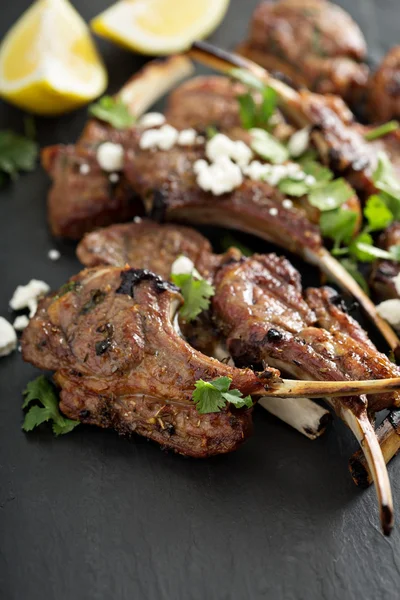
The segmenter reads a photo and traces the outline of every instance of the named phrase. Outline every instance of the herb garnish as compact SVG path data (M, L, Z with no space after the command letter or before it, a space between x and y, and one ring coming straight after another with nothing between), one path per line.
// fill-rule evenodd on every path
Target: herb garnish
M71 420L61 415L58 406L58 399L53 387L47 379L42 375L33 381L29 382L24 393L25 398L22 406L23 410L36 401L43 406L36 405L31 406L25 417L24 422L22 427L24 431L29 432L42 423L52 420L52 426L53 432L56 436L68 433L74 429L80 422Z
M260 128L267 127L271 118L275 111L277 103L277 93L270 87L266 87L261 91L262 99L261 104L256 103L251 93L242 94L237 97L239 104L239 111L242 125L245 129Z
M384 136L392 132L397 130L399 127L399 122L395 120L392 120L377 127L369 131L364 134L364 138L368 141L375 140Z
M122 100L116 99L110 96L104 96L96 103L89 107L89 114L99 119L108 123L117 129L124 129L130 127L135 123L136 119L129 111L127 106Z
M232 381L230 377L220 377L208 382L201 379L195 382L195 390L192 397L196 405L197 411L202 414L221 412L219 411L225 407L228 402L232 404L237 408L241 408L245 406L249 408L253 405L251 396L242 397L243 395L238 389L229 389Z
M269 161L274 164L283 164L289 157L289 152L287 148L272 135L263 129L257 128L252 128L250 131L251 137L251 141L250 145L253 151L255 152L264 159Z
M16 179L19 171L32 171L35 166L38 153L38 146L35 142L28 138L10 131L0 131L0 183L5 182L8 175L11 179Z
M187 321L192 321L204 310L208 309L210 302L210 298L215 294L215 288L205 280L201 278L197 278L195 275L186 273L182 274L172 274L171 277L172 282L180 288L182 295L184 299L184 303L180 310L180 313L183 319Z

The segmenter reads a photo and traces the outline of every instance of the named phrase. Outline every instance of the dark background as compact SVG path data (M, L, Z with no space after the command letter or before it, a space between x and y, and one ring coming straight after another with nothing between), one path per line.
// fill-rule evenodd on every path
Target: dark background
M336 421L325 436L313 443L257 408L255 415L255 435L238 453L199 462L162 452L159 447L136 436L130 442L119 438L115 433L82 426L67 436L55 439L47 426L28 435L21 432L21 390L38 373L16 353L0 361L0 600L133 600L144 599L171 600L235 600L269 598L274 600L397 599L400 594L400 517L390 540L381 536L374 490L361 491L354 486L347 470L347 459L357 446L344 426ZM46 226L45 201L48 180L40 168L0 192L0 314L12 320L7 304L16 286L38 277L56 288L79 269L73 245L52 241ZM350 0L342 3L359 22L368 40L372 62L399 40L398 0ZM232 49L242 38L257 0L232 0L227 18L212 38L214 42ZM85 110L55 120L37 120L39 144L74 141L85 121ZM110 72L110 91L115 91L144 60L103 42L99 43ZM0 38L30 3L22 0L1 1ZM0 128L22 129L22 113L2 103L0 107ZM106 1L88 0L74 3L86 19L93 16L110 3ZM396 507L400 509L400 459L389 465ZM49 248L59 247L63 258L54 264L46 257ZM311 267L302 265L302 271L307 280Z

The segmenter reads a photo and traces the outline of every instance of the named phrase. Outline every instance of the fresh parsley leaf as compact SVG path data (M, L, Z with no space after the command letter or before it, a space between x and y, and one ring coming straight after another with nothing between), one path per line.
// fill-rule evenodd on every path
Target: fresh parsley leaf
M377 189L383 193L380 194L393 214L395 220L400 219L400 181L396 175L392 164L389 158L384 152L380 152L378 156L378 163L376 169L373 174L373 181Z
M228 377L221 377L208 382L201 379L195 382L195 390L192 397L196 405L198 412L202 414L220 412L221 409L225 407L227 402L233 404L237 409L246 406L251 407L253 403L250 396L243 397L243 394L237 389L229 390L232 380Z
M204 279L197 279L191 274L171 274L171 279L181 290L182 295L184 299L184 303L180 310L180 313L183 319L187 321L193 321L201 312L209 307L210 301L209 299L214 295L215 291L214 287Z
M299 180L289 177L281 180L278 184L278 188L283 194L292 196L296 197L300 197L306 195L310 190L310 185L303 180Z
M266 86L262 91L262 101L260 106L258 109L258 114L257 125L260 126L264 125L264 126L268 125L270 119L275 112L277 105L277 94L273 88Z
M207 139L211 139L216 135L218 134L218 129L214 126L208 126L206 129L206 135Z
M74 429L80 422L71 420L61 415L58 406L58 399L53 387L43 375L28 384L26 389L23 393L25 397L22 407L23 409L28 408L32 402L39 402L42 406L37 405L31 406L25 417L24 422L22 427L24 431L29 432L42 423L50 420L53 421L52 429L56 436L68 433Z
M303 172L307 175L313 176L316 181L315 188L316 184L321 185L325 184L329 182L333 179L333 172L328 168L324 166L319 162L308 157L303 156L299 162L302 168Z
M348 244L351 240L355 230L357 219L357 212L344 209L340 207L334 210L322 212L320 216L320 227L322 235L331 239L334 241L336 246L340 246L341 243Z
M9 176L13 179L16 179L19 171L30 171L34 169L38 153L38 147L36 143L29 139L23 136L10 131L0 131L0 172Z
M245 256L251 256L255 253L246 246L237 240L232 234L227 234L223 236L221 242L221 246L223 250L227 250L231 247L235 247Z
M366 243L362 241L358 241L357 246L359 253L364 257L359 259L365 262L371 262L378 258L389 260L394 260L394 255L387 251L377 247L370 243Z
M136 119L129 111L128 107L121 100L108 96L104 96L96 103L89 107L89 114L112 125L115 129L124 129L133 125Z
M274 164L283 164L289 157L289 152L287 148L273 136L265 130L258 128L253 128L250 130L251 138L251 143L250 143L252 150L258 154L263 158Z
M367 224L368 231L378 231L386 228L393 220L393 214L387 206L383 198L379 195L373 195L368 198L364 211L364 215L367 221L368 225Z
M382 137L392 132L397 130L399 127L399 122L395 120L392 120L366 132L363 137L368 141L371 141Z
M322 212L329 211L338 208L354 196L354 192L347 182L342 178L338 178L321 187L315 189L310 192L308 198L309 203L317 208Z
M265 88L265 84L258 78L249 71L245 69L235 68L230 70L229 74L232 78L236 79L248 87L256 89L262 92Z
M250 129L256 125L257 119L257 107L253 97L250 93L237 96L237 100L239 104L239 113L242 126L246 129Z
M369 296L369 289L367 281L359 270L356 261L349 258L345 258L340 261L342 265L355 280L365 292Z
M362 262L369 262L374 259L371 256L370 252L362 249L366 246L373 247L373 238L369 233L364 231L357 236L350 244L348 250L351 256L358 260Z

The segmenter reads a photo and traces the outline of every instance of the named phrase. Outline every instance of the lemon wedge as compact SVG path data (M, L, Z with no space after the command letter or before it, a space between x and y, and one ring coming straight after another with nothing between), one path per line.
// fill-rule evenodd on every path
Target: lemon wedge
M97 34L132 50L151 55L164 55L182 51L188 48L194 40L206 37L219 25L225 14L229 4L229 0L121 0L91 21L91 27Z
M55 115L70 111L92 100L104 92L107 84L107 73L99 56L86 23L67 0L37 0L20 18L8 32L0 47L0 96L29 112L45 115Z

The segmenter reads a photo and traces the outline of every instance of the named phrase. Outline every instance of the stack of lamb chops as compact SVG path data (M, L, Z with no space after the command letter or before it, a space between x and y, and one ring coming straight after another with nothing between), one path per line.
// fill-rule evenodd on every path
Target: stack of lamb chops
M60 390L60 408L68 417L103 427L112 427L122 433L137 432L181 453L198 457L233 451L251 432L251 408L236 409L228 404L218 413L199 414L192 399L195 384L201 379L208 382L220 377L230 377L233 388L253 397L329 396L331 404L356 435L365 453L377 487L383 531L388 535L393 523L392 497L384 461L367 412L400 402L400 370L375 349L359 326L336 305L336 294L330 289L308 290L308 302L303 298L299 275L287 260L273 255L258 255L245 259L234 249L219 257L208 250L199 233L140 222L122 226L118 225L86 236L78 248L78 255L83 262L91 266L74 277L56 293L45 298L22 336L22 351L24 359L43 369L56 371L54 379ZM182 338L175 317L182 299L177 288L152 271L168 272L182 252L187 252L202 275L214 281L215 289L209 320L240 368L230 366L196 350ZM267 361L304 378L324 382L282 380L276 368L267 366ZM175 244L162 242L167 236L175 238ZM374 394L370 407L364 393ZM132 266L119 266L127 259ZM363 350L368 353L368 360L363 359Z
M276 208L281 219L274 220L264 212L261 235L278 243L307 256L310 252L317 256L321 244L317 230L307 218L304 210L296 207L289 211L289 216L285 219L285 211L282 205L283 198L270 185L268 190L262 186L249 186L248 194L239 195L231 194L228 202L214 210L210 202L205 204L206 199L200 195L192 192L191 181L184 181L184 186L179 190L179 178L175 176L170 177L172 164L174 168L178 167L178 175L187 172L184 167L190 165L190 152L171 153L171 162L164 152L153 153L155 162L149 165L149 154L140 150L137 145L137 141L140 134L136 128L128 132L120 132L94 121L88 126L80 143L76 147L68 148L65 154L61 148L48 150L45 156L45 162L55 176L55 182L50 199L50 209L58 204L62 214L62 218L54 211L49 210L54 232L62 233L62 229L73 237L79 237L85 229L97 224L102 224L102 213L106 214L105 222L113 220L115 216L107 214L107 205L109 201L96 206L91 200L88 191L91 187L84 183L85 174L81 167L87 164L86 160L91 160L95 167L95 148L100 142L111 139L122 143L127 147L126 155L129 159L127 166L123 173L121 184L129 182L126 189L126 197L134 198L137 194L141 195L148 207L150 206L153 214L162 213L168 217L173 218L179 217L179 211L173 211L184 202L183 194L189 190L192 194L189 204L194 204L194 211L190 206L189 219L197 221L204 218L204 208L211 215L206 222L212 221L219 216L224 217L224 223L249 231L249 225L240 223L242 212L251 224L251 231L260 232L259 220L263 217L262 202L256 198L264 193L271 204L268 208ZM108 185L109 193L114 198L115 192L109 183L107 174L95 168L94 174L100 183L101 195ZM73 194L67 198L75 202L75 208L83 207L84 211L75 210L71 211L67 203L59 201L61 193L65 199L64 193L71 188L71 177L74 176ZM333 142L337 143L345 128L343 120L341 129L334 128ZM149 189L149 178L151 174L160 173L161 177ZM325 105L319 106L317 97L317 116L320 117L321 109L325 118L328 110ZM354 149L354 136L352 131L348 145L351 153ZM234 92L229 92L227 102L231 104L235 97ZM91 220L91 205L96 212L96 219ZM200 86L206 92L207 86L205 81L200 81ZM224 106L225 101L223 97L215 104ZM134 173L133 165L139 158L136 173ZM212 79L212 84L208 86L208 92L216 86ZM222 109L221 115L229 117L229 113ZM178 203L173 202L174 198L171 192L175 192ZM380 490L385 488L381 476ZM237 132L239 138L243 135L243 131ZM228 216L222 214L225 210L229 211ZM291 222L293 218L297 220L294 226ZM344 156L348 163L349 153ZM231 132L231 123L226 126ZM69 222L73 225L68 232ZM185 70L180 63L180 71ZM135 160L130 160L130 152ZM308 386L308 395L312 394ZM366 439L367 447L370 440ZM170 205L170 195L173 199ZM280 237L283 231L284 238ZM203 114L203 127L205 123ZM319 248L317 253L314 248ZM61 227L57 230L59 223ZM152 169L159 169L158 172ZM82 202L82 198L87 201Z

